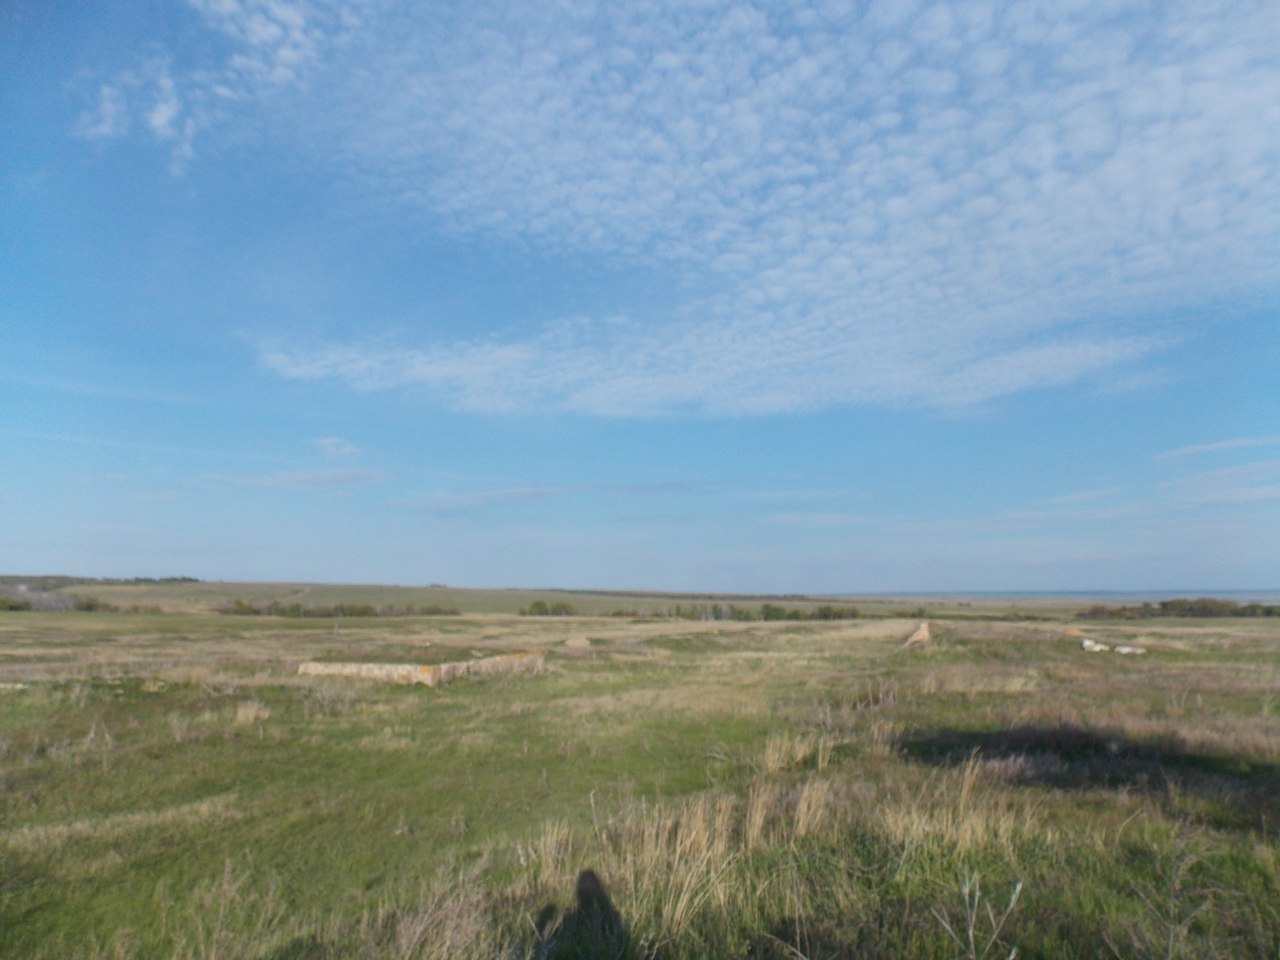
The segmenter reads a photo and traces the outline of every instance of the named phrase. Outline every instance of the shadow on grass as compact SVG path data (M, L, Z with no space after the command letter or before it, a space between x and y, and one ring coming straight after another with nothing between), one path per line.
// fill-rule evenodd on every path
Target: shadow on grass
M638 948L598 875L593 870L585 869L579 875L576 882L574 907L562 911L553 903L542 908L536 922L536 940L510 945L511 952L502 951L493 956L519 958L523 960L651 960L656 954ZM347 960L359 956L391 956L380 951L395 949L398 956L440 956L438 949L430 947L422 952L395 942L394 916L391 923L382 931L388 938L385 943L378 939L373 953L360 953L358 947L348 943L331 941L315 934L298 936L262 955L265 960Z
M538 918L539 938L532 955L533 960L663 960L676 945L668 943L658 948L644 947L633 940L597 874L588 868L577 878L575 907L561 914L553 904L545 907ZM743 956L747 960L794 960L798 957L826 960L851 956L838 924L809 918L797 918L787 922L780 922L769 932L755 935Z
M989 764L1011 783L1045 786L1061 790L1124 789L1148 795L1180 817L1189 815L1225 829L1265 831L1280 823L1280 766L1229 755L1193 752L1176 737L1133 739L1109 730L1067 725L1028 725L993 731L941 730L918 732L904 736L898 744L909 759L941 766L961 766L975 756Z
M543 907L538 920L539 939L534 956L539 960L629 960L634 954L628 931L598 875L593 870L585 869L577 877L574 907L561 914L553 904Z

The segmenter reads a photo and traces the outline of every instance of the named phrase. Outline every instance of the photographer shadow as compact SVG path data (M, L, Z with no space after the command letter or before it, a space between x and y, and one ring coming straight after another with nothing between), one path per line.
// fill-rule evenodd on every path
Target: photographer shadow
M629 932L598 875L588 868L578 875L575 891L575 906L562 913L551 903L540 912L537 923L539 938L534 954L535 960L627 960L633 956Z

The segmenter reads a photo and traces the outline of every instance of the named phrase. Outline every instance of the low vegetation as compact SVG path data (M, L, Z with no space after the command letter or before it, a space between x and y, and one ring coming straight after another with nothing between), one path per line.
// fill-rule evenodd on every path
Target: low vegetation
M824 604L788 608L772 603L764 603L757 607L715 603L711 604L679 604L651 613L643 613L634 609L621 609L613 611L610 615L621 618L655 618L700 621L725 621L742 622L761 621L846 620L859 618L859 610L855 607ZM575 611L568 604L557 604L563 613L572 615ZM541 610L548 612L545 602Z
M521 615L526 616L576 616L578 611L572 605L566 602L555 602L549 603L543 600L537 600L521 610Z
M1280 620L1163 618L1157 627L1114 619L1070 628L1076 610L1041 620L935 619L929 645L904 651L908 619L696 620L497 615L306 618L179 613L13 611L0 618L0 955L20 957L135 957L270 960L336 958L1002 958L1265 958L1280 954ZM536 676L465 677L438 689L295 675L300 660L439 663L519 650L545 651L548 670ZM1143 638L1144 658L1098 658L1079 649L1080 627L1110 644ZM113 596L165 603L155 592Z
M1149 602L1138 605L1124 605L1113 607L1102 605L1093 605L1081 612L1080 618L1097 620L1114 619L1138 619L1199 617L1204 618L1243 617L1280 617L1280 604L1266 604L1255 602L1242 604L1232 601L1213 598L1176 598L1153 603Z
M218 613L246 616L269 616L299 618L323 618L382 617L457 616L460 612L457 608L438 605L408 605L400 607L384 606L376 607L370 604L358 603L341 603L330 605L307 605L297 602L287 603L279 601L252 603L242 600L236 600L218 609Z

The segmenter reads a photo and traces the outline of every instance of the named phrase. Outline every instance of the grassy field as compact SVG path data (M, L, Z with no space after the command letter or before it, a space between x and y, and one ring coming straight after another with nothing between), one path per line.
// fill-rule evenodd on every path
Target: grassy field
M1280 957L1280 621L1266 620L1075 622L1070 601L856 600L858 621L709 622L598 616L516 617L532 599L563 600L582 612L656 611L691 598L290 585L77 585L76 594L162 612L0 612L0 956L257 958L564 957L1002 957ZM545 650L548 670L537 676L464 678L438 690L296 675L303 659L438 663L515 650ZM216 614L229 601L298 600L306 604L453 605L462 616L318 619ZM1083 653L1076 627L1102 643L1133 642L1149 651L1138 657ZM919 621L899 616L926 607L935 639L909 651L901 643Z
M213 612L237 602L256 603L275 601L315 606L358 604L396 608L437 606L456 608L467 614L517 614L536 600L568 603L583 615L610 615L619 611L658 616L679 607L707 606L717 603L756 609L765 601L806 612L824 604L850 604L869 617L940 616L963 618L1070 618L1085 605L1080 599L1024 596L996 597L918 597L905 595L844 597L822 596L763 597L668 593L532 590L486 590L431 586L423 587L289 583L192 582L171 584L87 581L64 588L62 592L78 597L90 597L121 607L154 607L166 612ZM30 581L34 578L0 577L1 581Z

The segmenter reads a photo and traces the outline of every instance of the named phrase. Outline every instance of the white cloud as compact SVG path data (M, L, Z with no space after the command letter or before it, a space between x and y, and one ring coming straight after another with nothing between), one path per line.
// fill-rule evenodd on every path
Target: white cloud
M176 136L175 122L181 111L181 107L172 78L166 72L157 81L158 100L147 115L148 126L157 137L164 139L171 139Z
M208 24L235 44L237 51L224 66L220 82L231 87L238 87L246 95L253 95L259 85L288 85L301 81L333 44L341 41L365 14L368 4L363 2L332 2L305 0L187 0L188 4L202 15Z
M336 460L344 460L355 456L358 452L358 448L344 438L333 436L328 436L313 439L310 443L326 458Z
M80 116L76 133L91 139L115 138L129 132L136 110L142 123L157 140L169 143L177 173L194 157L196 136L228 122L228 111L236 104L262 105L275 94L302 84L334 49L339 48L368 20L373 0L186 0L211 30L230 43L233 51L222 58L190 63L174 74L170 69L172 54L140 61L135 68L123 70L98 87L96 107Z
M84 138L105 140L123 137L134 128L135 113L139 128L147 129L155 140L170 144L176 173L194 156L193 144L196 135L206 121L190 113L187 101L193 98L199 104L200 94L181 87L170 71L168 58L143 61L135 69L119 72L110 82L99 85L95 109L82 113L77 122L76 133Z
M293 379L337 379L365 391L411 386L429 388L449 398L459 408L480 412L502 412L535 405L608 416L656 415L683 408L715 414L764 414L816 408L839 402L925 403L941 407L972 405L1026 389L1066 383L1151 349L1151 341L1115 338L1041 345L981 356L978 343L953 350L916 346L896 357L891 353L904 347L847 332L845 343L788 342L786 329L741 331L732 324L700 326L669 343L634 335L602 345L591 340L553 345L544 337L527 342L426 351L385 346L333 345L317 349L270 348L259 355L264 366Z
M1157 459L1173 459L1210 453L1267 446L1280 445L1280 436L1238 438L1214 442L1186 446L1165 452L1159 455Z
M1280 460L1272 459L1200 472L1167 480L1158 485L1159 492L1181 508L1188 509L1207 506L1258 503L1280 500Z
M124 89L120 83L102 83L97 90L97 97L94 109L81 115L77 124L76 131L79 135L89 139L108 139L122 136L127 132L129 124L128 107Z
M1178 317L1216 300L1276 287L1280 272L1272 252L1280 221L1280 23L1267 2L1199 4L1172 11L1152 5L876 4L864 15L844 3L818 3L800 12L672 3L349 8L323 3L199 0L193 4L236 51L207 81L187 76L187 101L212 102L214 86L266 110L292 100L276 115L295 144L385 204L418 206L449 231L529 242L543 251L637 263L699 292L668 313L635 312L618 322L449 342L293 344L263 349L262 363L288 377L337 380L365 390L421 385L463 410L558 408L605 415L767 413L854 403L969 405L1034 388L1067 384L1142 361L1170 339L1141 318Z

